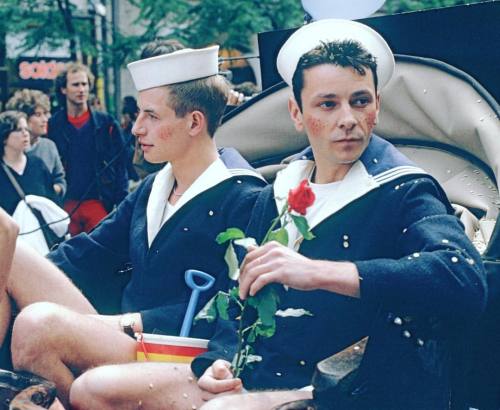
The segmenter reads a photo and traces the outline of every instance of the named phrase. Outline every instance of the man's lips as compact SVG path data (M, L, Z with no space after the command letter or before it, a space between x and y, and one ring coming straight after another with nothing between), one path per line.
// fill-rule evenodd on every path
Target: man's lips
M331 142L338 143L358 143L364 141L360 138L342 138L340 139L336 139Z
M140 142L141 149L145 150L146 148L146 150L154 146L152 144L148 144L143 142Z

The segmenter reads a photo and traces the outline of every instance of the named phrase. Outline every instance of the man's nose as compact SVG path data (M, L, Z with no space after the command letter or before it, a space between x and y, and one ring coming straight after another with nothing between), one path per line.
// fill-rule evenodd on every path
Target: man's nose
M357 124L357 120L354 114L350 105L346 104L347 105L342 106L339 113L340 117L339 122L339 127L346 130L351 130Z
M140 116L138 116L133 126L131 131L134 136L137 137L141 136L145 134L145 129L142 125L142 120L141 122Z

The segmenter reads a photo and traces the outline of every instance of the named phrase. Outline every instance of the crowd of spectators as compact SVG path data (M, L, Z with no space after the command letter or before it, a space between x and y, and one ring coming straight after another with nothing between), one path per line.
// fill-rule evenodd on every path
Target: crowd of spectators
M106 113L98 97L91 93L94 80L89 68L79 63L70 63L58 76L55 83L55 89L59 104L56 112L51 113L50 97L41 91L32 89L17 90L5 105L6 111L0 115L0 127L2 167L0 171L0 187L3 193L0 204L10 215L14 215L18 204L25 202L24 195L35 195L49 200L66 211L70 219L69 234L75 235L81 232L89 232L103 218L146 176L161 169L164 164L152 164L146 161L140 147L132 133L132 128L139 111L136 99L132 96L125 96L122 101L119 121ZM255 85L245 83L241 90L234 86L229 97L229 107L240 104L248 99L255 91ZM145 46L140 58L146 58L180 49L184 46L176 40L165 40L153 52Z

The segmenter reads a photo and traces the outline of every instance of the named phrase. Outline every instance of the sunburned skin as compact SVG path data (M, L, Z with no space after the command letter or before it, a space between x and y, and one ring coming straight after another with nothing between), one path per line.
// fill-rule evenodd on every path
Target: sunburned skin
M369 128L370 130L374 130L373 129L377 123L377 112L369 112L371 113L367 113L366 124L367 128Z

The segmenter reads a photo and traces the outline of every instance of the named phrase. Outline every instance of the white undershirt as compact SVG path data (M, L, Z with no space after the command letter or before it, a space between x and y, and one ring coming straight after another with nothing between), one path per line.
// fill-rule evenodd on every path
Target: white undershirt
M338 196L338 191L341 181L337 181L332 183L322 184L310 183L310 186L315 195L315 200L313 205L307 209L305 217L310 225L321 212L324 207L331 201L335 201ZM288 246L293 249L297 249L301 241L297 241L301 236L293 223L289 223L286 227L289 237Z
M174 214L177 209L177 205L179 202L179 201L174 205L172 205L167 199L165 206L162 217L161 226L170 218L170 216Z

